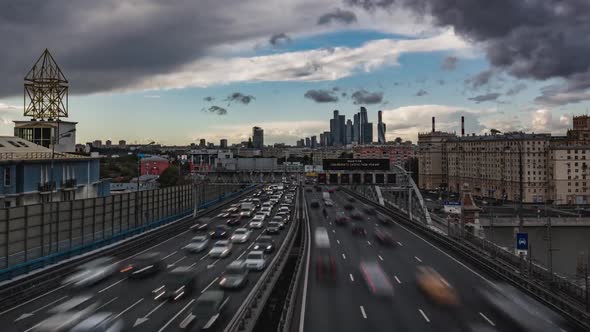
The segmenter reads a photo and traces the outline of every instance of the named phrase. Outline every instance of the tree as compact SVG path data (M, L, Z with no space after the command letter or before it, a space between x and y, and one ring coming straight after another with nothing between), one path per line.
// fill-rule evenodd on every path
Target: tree
M179 168L175 165L171 165L159 176L158 181L159 182L161 187L167 187L177 185L180 181Z
M401 137L396 137L394 141L395 143L400 144L401 144L403 140L402 139Z

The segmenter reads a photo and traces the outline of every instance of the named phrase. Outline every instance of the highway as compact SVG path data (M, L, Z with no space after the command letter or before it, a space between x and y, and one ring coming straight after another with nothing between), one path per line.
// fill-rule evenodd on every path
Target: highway
M382 226L375 222L375 218L364 214L364 221L351 221L352 224L363 225L368 232L366 237L352 234L351 225L335 225L333 216L342 212L349 196L340 191L330 194L335 206L327 207L328 217L323 216L322 193L314 191L306 193L311 239L310 260L302 291L304 305L300 314L298 331L476 331L476 327L489 328L493 331L518 331L486 304L478 290L492 288L492 280L480 274L401 225ZM454 308L437 305L417 286L416 271L421 264L431 266L456 290L461 304ZM319 227L326 227L330 241L329 253L336 261L336 280L318 280L315 268L316 261L320 251L313 240L315 231ZM360 263L369 261L378 262L394 289L394 296L379 297L371 293L360 271ZM391 247L378 244L373 235L373 230L385 227L394 235L397 246ZM356 200L353 204L357 211L370 207ZM320 202L320 208L312 208L310 203L314 200Z
M198 272L198 291L194 295L182 298L177 301L165 301L155 300L152 291L162 286L166 271L145 279L130 280L120 273L92 287L85 289L83 293L92 296L92 302L99 304L98 312L109 312L125 322L125 331L173 331L179 329L179 324L189 313L197 296L209 289L219 289L219 278L229 263L244 256L263 233L263 229L254 229L249 241L243 244L235 244L229 257L218 259L209 258L206 250L198 254L189 253L182 249L197 234L189 229L149 248L141 252L160 252L168 270L180 266L188 266L196 268ZM60 287L8 309L0 313L0 321L4 323L1 331L34 331L38 324L51 315L48 310L80 294L67 287ZM215 328L221 330L230 320L254 286L257 279L262 273L250 271L248 284L239 291L225 291L227 302L221 316L215 324ZM279 235L273 235L277 250L268 257L270 263L294 222L289 222ZM226 223L224 218L209 218L209 228ZM123 266L140 253L136 253L120 260L119 263ZM295 219L295 209L291 207L291 220ZM276 214L279 204L276 204L270 216ZM249 219L245 219L239 226L244 228ZM215 211L205 217L212 217L219 212Z

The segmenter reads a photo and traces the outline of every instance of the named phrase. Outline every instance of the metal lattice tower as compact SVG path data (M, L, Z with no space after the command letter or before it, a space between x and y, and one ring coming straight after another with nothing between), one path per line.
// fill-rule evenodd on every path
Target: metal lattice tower
M46 49L25 77L24 90L24 116L29 116L35 119L49 119L51 120L66 117L68 117L68 81L65 77L49 51Z

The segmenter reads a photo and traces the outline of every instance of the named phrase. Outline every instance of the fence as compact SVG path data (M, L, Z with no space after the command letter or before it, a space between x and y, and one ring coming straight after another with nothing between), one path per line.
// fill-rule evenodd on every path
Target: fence
M27 271L40 267L72 255L72 252L80 252L88 251L188 215L192 212L195 206L204 208L237 190L239 186L217 185L203 183L196 185L187 185L113 195L105 197L69 201L55 202L0 209L0 274L25 267Z

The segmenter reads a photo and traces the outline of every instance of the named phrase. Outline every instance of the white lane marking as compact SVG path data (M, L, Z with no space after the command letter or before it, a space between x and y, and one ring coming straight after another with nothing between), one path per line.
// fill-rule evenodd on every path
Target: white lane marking
M336 240L337 244L340 244L340 241L338 240Z
M371 242L369 241L367 241L368 245L371 246Z
M196 262L192 264L188 267L191 268L197 264Z
M398 241L397 243L399 246L403 246L403 244L402 243Z
M354 278L352 274L349 274L350 279L353 283L354 282Z
M164 260L177 253L177 251L175 251L166 256L161 259L162 260Z
M346 261L346 257L344 253L342 253L343 260L344 258Z
M183 256L183 257L172 263L171 265L175 265L181 261L187 258L187 256Z
M114 263L114 264L118 264L124 261L135 257L150 250L176 238L189 232L189 230L188 230L166 240L155 245L140 252L128 257Z
M162 332L163 331L187 308L196 300L194 299L193 299L184 307L174 316L160 329L159 328L158 332Z
M215 283L219 278L220 277L216 277L213 281L204 288L201 292L201 294L203 293Z
M215 266L216 264L221 258L220 258L216 260L212 263L208 265L207 264L207 269L209 269Z
M35 325L28 329L23 331L24 332L29 332L35 329L43 323L41 322L40 322L36 324Z
M382 262L384 260L382 256L378 255L378 257Z
M415 256L414 257L418 262L422 263L422 261L419 257Z
M114 317L113 320L115 320L138 304L144 300L145 299L141 298L133 304L121 312Z
M401 283L400 279L396 276L394 276L395 280L399 283L397 284L401 284Z
M479 312L479 315L485 319L490 325L495 326L494 322L492 321L486 316L481 312Z
M304 326L306 306L307 289L308 287L309 271L310 261L311 241L307 241L307 249L306 266L304 284L303 290L302 307L300 314L299 332L304 332ZM305 205L304 213L306 217L308 229L308 234L311 234L311 228L309 220L307 213L307 206ZM305 196L303 196L303 203L306 204L305 200Z
M66 298L67 298L67 296L63 296L63 297L57 299L47 304L32 311L28 313L25 313L21 315L16 319L15 318L14 322L33 316L36 313L60 301Z
M3 315L13 310L32 302L37 300L43 297L61 289L68 286L74 282L70 282L70 283L65 284L51 291L36 297L32 299L20 304L13 307L2 312L0 312L0 315Z
M245 253L246 255L247 250L245 250L242 252L243 253L239 255L236 260L239 260Z
M423 309L419 309L419 311L425 320L425 321L429 323L430 321L426 314L421 310Z
M199 259L201 261L208 257L208 254L205 254L204 256Z
M148 318L151 315L162 306L167 303L165 302L160 303L157 307L156 307L149 312L144 316L144 318Z
M101 308L105 307L111 303L118 299L118 297L114 297L114 298L108 301L97 308L96 311L100 310Z
M128 279L126 278L124 278L120 280L102 289L97 292L100 293L104 292L109 289L126 280Z
M367 317L364 307L361 305L360 307L361 313L364 319L367 319Z

